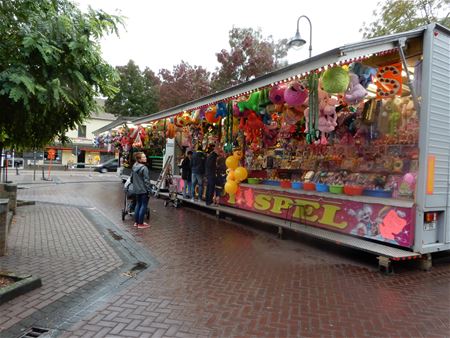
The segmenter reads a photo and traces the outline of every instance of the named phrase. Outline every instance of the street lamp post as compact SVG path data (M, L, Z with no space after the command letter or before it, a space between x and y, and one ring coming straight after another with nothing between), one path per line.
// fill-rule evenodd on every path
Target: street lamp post
M303 15L301 15L297 20L297 30L294 37L289 41L288 46L291 47L299 47L303 46L306 42L307 41L302 38L301 37L299 31L299 22L301 18L305 18L309 22L310 28L309 52L309 58L311 58L312 54L312 25L310 20L307 16Z

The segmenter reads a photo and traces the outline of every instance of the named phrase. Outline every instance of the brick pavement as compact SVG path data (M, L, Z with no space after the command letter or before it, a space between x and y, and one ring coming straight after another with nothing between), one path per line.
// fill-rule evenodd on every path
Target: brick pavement
M383 276L375 268L349 262L348 257L325 253L326 244L322 243L322 249L303 243L287 243L208 217L201 217L194 211L187 209L179 210L161 208L158 215L154 217L153 228L141 237L161 264L138 285L131 286L114 299L104 309L73 327L67 337L87 337L96 335L110 337L142 337L146 336L165 337L205 336L222 337L238 336L267 337L446 337L450 331L449 315L450 293L450 270L448 264L437 265L430 273L409 269L396 276Z
M42 278L43 286L0 306L0 331L8 328L43 308L90 282L113 270L122 264L121 260L83 215L80 210L72 207L45 205L19 207L19 212L15 219L9 236L8 255L0 258L0 270L36 275Z
M448 257L438 261L430 272L423 272L409 265L403 266L398 274L389 277L378 272L373 257L323 242L306 239L279 241L272 235L211 217L188 208L164 208L161 200L151 200L152 209L156 210L151 217L152 228L141 231L132 228L132 220L120 221L121 189L120 184L92 184L73 187L65 185L20 191L19 196L44 200L59 198L67 203L88 204L96 207L115 223L119 224L147 248L159 262L158 266L141 276L140 280L106 299L103 306L67 330L63 337L227 337L231 336L282 337L447 337L450 331L450 263ZM97 190L101 190L108 197L107 201L98 199ZM68 190L76 193L67 197Z

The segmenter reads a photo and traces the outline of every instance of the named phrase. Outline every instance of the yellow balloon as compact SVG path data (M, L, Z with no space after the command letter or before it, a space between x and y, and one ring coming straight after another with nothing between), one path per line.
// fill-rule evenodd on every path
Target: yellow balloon
M227 181L231 181L230 180L234 181L235 179L235 171L233 170L229 170L227 177Z
M226 165L228 168L233 170L237 168L239 164L239 159L237 157L233 156L228 156L226 160Z
M236 180L241 181L245 180L247 178L248 174L246 168L242 167L237 167L234 172Z
M237 192L238 188L238 184L234 181L231 180L226 182L224 187L226 192L231 195L235 194Z

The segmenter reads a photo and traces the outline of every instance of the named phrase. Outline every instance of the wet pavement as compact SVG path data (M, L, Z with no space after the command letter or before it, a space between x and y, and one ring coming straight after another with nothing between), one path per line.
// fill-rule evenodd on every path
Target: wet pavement
M231 337L450 337L450 255L437 255L432 270L425 273L410 263L397 264L395 275L385 275L378 272L375 256L293 234L285 240L277 240L274 229L230 222L190 208L165 208L162 200L151 199L151 229L135 230L129 217L122 223L121 215L124 199L121 182L114 174L78 173L60 173L57 183L25 184L28 180L23 179L25 189L19 190L19 198L45 203L20 208L12 232L17 240L10 243L11 255L0 259L0 267L19 261L23 264L32 256L35 261L29 269L34 273L51 271L37 261L44 259L41 251L54 252L57 257L46 254L45 259L55 262L52 271L60 271L62 284L66 275L83 279L81 262L92 262L92 281L100 285L107 274L116 273L123 260L111 245L81 210L94 209L104 218L100 222L113 230L113 225L151 257L152 265L121 288L114 287L102 296L102 302L58 331L63 337ZM0 306L0 316L6 316L11 308L16 309L10 324L0 324L3 334L42 309L38 302L25 306L46 293L55 293L54 283L49 276L42 288ZM55 240L74 227L85 234L84 242L69 235L65 242L55 245ZM39 236L25 233L26 225L38 222L28 216L40 214ZM80 248L72 250L66 248L70 242L79 242ZM63 254L67 251L72 253L70 259ZM47 320L46 325L58 325ZM41 253L34 251L40 246ZM70 294L65 288L63 293Z

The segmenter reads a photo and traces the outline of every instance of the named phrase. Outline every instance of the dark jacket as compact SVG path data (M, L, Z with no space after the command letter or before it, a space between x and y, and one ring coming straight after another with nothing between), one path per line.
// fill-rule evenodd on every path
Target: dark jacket
M192 156L191 162L191 166L192 174L204 175L205 173L205 154L201 151L196 151Z
M218 156L218 154L217 153L213 151L208 156L206 160L205 168L206 174L209 177L215 177L216 175L217 166L216 164Z
M182 161L180 166L181 170L181 176L183 180L191 181L192 176L191 163L191 159L190 161L189 157L185 157Z
M131 178L133 186L133 192L136 194L147 194L151 192L151 186L148 167L143 164L138 162L137 162L133 165L132 170L132 176Z

